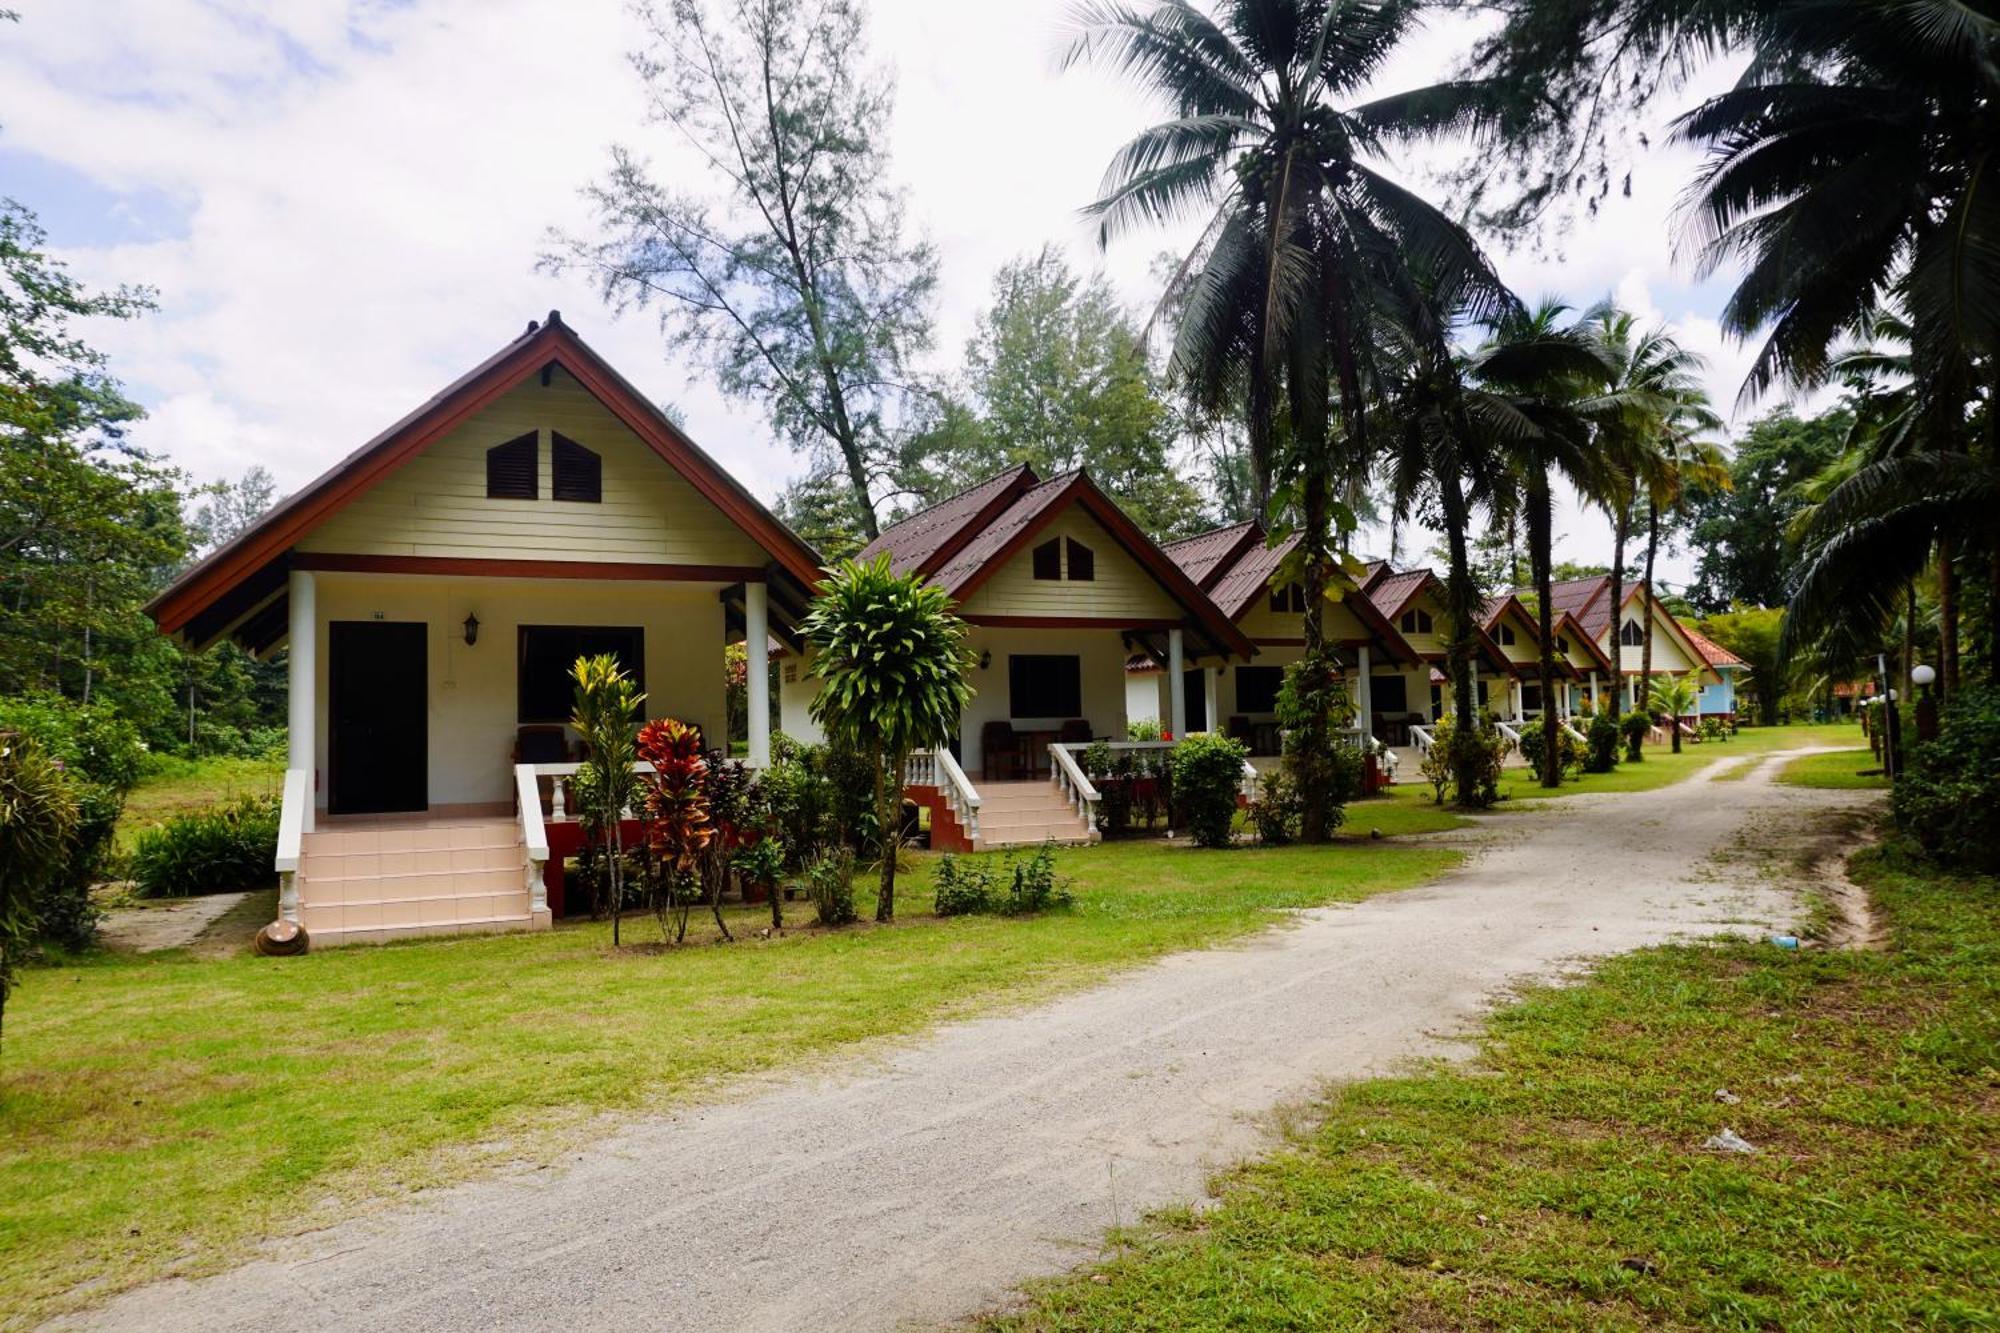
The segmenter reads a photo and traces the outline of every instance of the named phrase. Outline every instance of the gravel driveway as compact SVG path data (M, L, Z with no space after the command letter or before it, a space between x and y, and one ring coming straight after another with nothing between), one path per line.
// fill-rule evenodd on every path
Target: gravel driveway
M1414 1056L1445 1053L1497 994L1583 960L1690 934L1783 927L1795 911L1787 891L1712 854L1810 826L1812 812L1856 808L1868 795L1773 786L1775 756L1743 780L1715 785L1704 776L1652 793L1578 796L1489 820L1469 866L1423 888L1299 914L1297 922L1238 946L1180 955L1028 1012L955 1024L829 1074L796 1076L722 1103L637 1123L563 1167L441 1190L423 1203L271 1245L264 1258L214 1278L137 1289L91 1316L94 1326L137 1329L874 1329L948 1321L1005 1299L1017 1283L1091 1258L1103 1230L1162 1204L1199 1198L1208 1173L1266 1144L1265 1114L1322 1083L1385 1072Z

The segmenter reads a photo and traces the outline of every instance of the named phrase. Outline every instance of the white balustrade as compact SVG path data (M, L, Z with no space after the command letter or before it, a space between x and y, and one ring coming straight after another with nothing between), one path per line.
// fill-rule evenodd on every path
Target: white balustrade
M1058 789L1074 804L1077 813L1089 829L1096 830L1096 806L1100 796L1099 791L1084 773L1073 752L1078 747L1073 743L1053 743L1048 747L1051 758L1051 772Z
M301 856L302 841L313 797L311 786L312 770L304 768L287 769L284 781L280 821L274 867L280 878L279 917L296 924L300 921L297 873Z
M535 765L518 763L515 767L516 792L522 826L523 844L526 850L526 886L529 892L531 916L547 911L546 888L543 873L550 854L539 796L539 787ZM560 799L560 781L555 785Z

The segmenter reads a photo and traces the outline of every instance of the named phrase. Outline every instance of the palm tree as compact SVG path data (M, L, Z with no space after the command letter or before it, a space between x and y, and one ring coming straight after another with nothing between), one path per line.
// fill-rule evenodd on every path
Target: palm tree
M1693 679L1693 669L1683 675L1677 676L1670 675L1657 679L1649 678L1648 710L1656 716L1665 715L1669 720L1672 753L1679 754L1682 748L1681 718L1692 715L1698 705L1699 694Z
M1490 339L1472 356L1471 370L1488 393L1493 425L1504 433L1516 504L1524 521L1537 604L1540 688L1545 717L1554 718L1555 658L1552 600L1553 481L1566 478L1581 494L1596 494L1604 485L1605 461L1592 435L1590 413L1621 410L1624 401L1610 391L1613 368L1584 327L1562 325L1568 307L1546 300L1536 307L1501 318ZM1559 746L1544 746L1541 784L1553 788L1562 782Z
M1469 527L1474 507L1498 511L1508 430L1526 428L1510 405L1467 379L1466 357L1453 345L1472 320L1464 295L1416 275L1384 292L1381 315L1374 323L1379 339L1376 387L1387 429L1380 432L1392 520L1399 524L1424 514L1444 532L1448 549L1446 667L1453 699L1453 786L1460 804L1476 803L1481 793L1479 755L1469 740L1477 735L1473 666L1478 618L1486 597L1469 555ZM1509 310L1518 310L1518 303L1508 294Z
M1308 653L1320 648L1335 481L1358 474L1369 447L1364 388L1368 305L1385 278L1411 265L1487 294L1486 313L1498 310L1502 287L1465 229L1370 165L1390 139L1436 133L1444 121L1421 93L1353 103L1421 15L1410 0L1230 0L1214 18L1186 0L1161 0L1143 7L1101 0L1080 6L1064 64L1102 58L1169 104L1171 117L1142 131L1113 156L1100 199L1089 207L1105 242L1132 225L1206 214L1206 227L1172 279L1167 299L1179 309L1170 369L1196 402L1210 410L1239 395L1245 401L1254 501L1266 512L1285 473L1299 483ZM1348 458L1339 465L1328 457L1336 439Z
M1690 375L1685 383L1664 375L1647 386L1663 403L1657 449L1646 472L1647 532L1644 579L1647 591L1642 652L1641 680L1652 681L1652 652L1657 594L1654 569L1663 517L1684 512L1690 492L1729 489L1731 479L1726 456L1716 444L1698 437L1701 432L1720 428L1721 421L1709 407L1706 393ZM1691 353L1683 353L1689 366L1700 366L1703 360Z

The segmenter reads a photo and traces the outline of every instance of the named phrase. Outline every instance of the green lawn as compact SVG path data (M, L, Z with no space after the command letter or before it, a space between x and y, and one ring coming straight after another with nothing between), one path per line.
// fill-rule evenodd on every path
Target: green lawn
M1881 762L1866 748L1800 757L1787 762L1775 779L1782 784L1819 788L1885 790L1889 785L1881 770Z
M150 772L130 791L115 835L119 850L128 850L141 831L168 818L247 795L280 796L283 790L283 761L211 757L192 761L161 755L149 760Z
M1545 789L1525 767L1508 768L1500 784L1503 800L1538 799L1587 791L1642 791L1658 788L1690 776L1721 759L1744 756L1749 762L1732 766L1731 776L1742 776L1763 756L1775 750L1816 745L1860 745L1859 726L1843 723L1746 728L1727 741L1695 743L1684 740L1681 754L1674 754L1669 745L1645 745L1640 763L1622 763L1610 774L1591 774L1557 789Z
M1586 984L1541 990L1493 1018L1476 1063L1354 1085L1332 1096L1285 1149L1223 1178L1215 1210L1170 1213L1120 1237L1116 1256L1034 1293L1027 1308L988 1320L990 1330L1257 1328L1994 1328L2000 1323L2000 933L2000 882L1945 879L1894 852L1867 852L1853 866L1895 934L1889 953L1783 952L1764 942L1656 948L1605 963ZM1758 1149L1749 1157L1703 1150L1703 1140L1729 1127Z
M650 917L627 918L625 938L647 946L611 952L607 926L582 924L549 932L330 950L298 959L93 958L80 965L27 971L8 1006L0 1069L0 1309L37 1319L147 1278L217 1267L259 1236L327 1220L375 1199L457 1177L497 1161L547 1158L585 1133L592 1113L650 1110L698 1095L735 1076L797 1064L868 1038L911 1033L947 1017L1046 995L1152 957L1233 937L1272 922L1280 909L1347 900L1419 884L1457 863L1445 849L1366 840L1332 847L1202 852L1184 843L1134 842L1060 853L1078 898L1073 911L1022 920L931 918L928 857L899 886L902 923L754 939L766 908L735 909L738 943L666 950Z

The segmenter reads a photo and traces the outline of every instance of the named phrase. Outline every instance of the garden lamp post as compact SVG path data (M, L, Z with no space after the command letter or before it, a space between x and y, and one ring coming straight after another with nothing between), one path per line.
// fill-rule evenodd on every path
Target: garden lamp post
M1932 690L1936 675L1935 669L1927 664L1918 664L1911 672L1911 680L1922 691L1916 706L1916 723L1918 738L1921 742L1935 739L1938 733L1937 709Z

